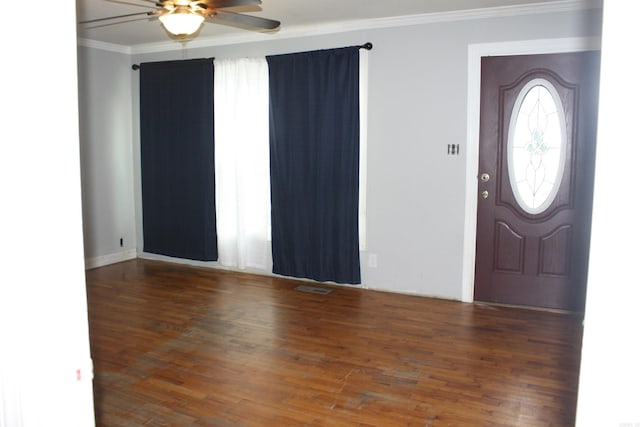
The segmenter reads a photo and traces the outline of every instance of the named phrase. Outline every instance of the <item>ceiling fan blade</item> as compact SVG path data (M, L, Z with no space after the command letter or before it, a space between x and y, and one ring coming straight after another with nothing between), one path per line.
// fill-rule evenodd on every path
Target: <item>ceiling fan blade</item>
M247 15L217 10L214 14L209 16L208 19L214 22L219 21L222 23L226 23L235 24L246 27L252 27L258 29L272 30L277 29L280 25L279 21Z
M79 24L86 24L99 22L121 18L125 18L130 17L144 15L152 16L156 14L156 12L154 11L149 11L145 12L140 12L121 15L108 17L89 20L84 21L80 21Z
M203 5L210 9L219 9L243 6L258 5L262 4L262 0L200 0L199 3Z
M129 6L142 7L148 8L152 6L144 4L146 5L135 3L138 2L147 2L152 4L155 6L159 5L157 4L157 0L104 0L110 3L121 4Z
M91 24L83 24L82 29L94 29L107 27L140 21L153 19L158 17L156 14L155 16L138 18L132 18L120 20L104 21Z

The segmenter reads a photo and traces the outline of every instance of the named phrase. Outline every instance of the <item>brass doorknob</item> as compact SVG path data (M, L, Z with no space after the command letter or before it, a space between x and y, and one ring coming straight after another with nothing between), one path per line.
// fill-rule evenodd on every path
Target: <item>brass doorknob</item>
M481 196L483 199L487 199L489 195L489 192L486 190L485 190L481 192Z

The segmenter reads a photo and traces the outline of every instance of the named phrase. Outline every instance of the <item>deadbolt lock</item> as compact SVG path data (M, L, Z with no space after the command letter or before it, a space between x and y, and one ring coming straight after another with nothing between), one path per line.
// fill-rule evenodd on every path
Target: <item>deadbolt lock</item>
M480 179L484 182L488 182L490 179L490 175L487 173L483 173L480 177Z
M489 195L489 192L486 190L485 190L481 192L481 196L483 199L487 199Z

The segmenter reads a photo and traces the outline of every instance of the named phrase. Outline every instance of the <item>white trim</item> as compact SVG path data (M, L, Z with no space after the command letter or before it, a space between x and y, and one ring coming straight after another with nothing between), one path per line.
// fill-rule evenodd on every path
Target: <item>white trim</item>
M378 292L388 293L392 294L412 296L413 297L428 298L453 301L459 301L455 298L450 295L446 295L438 293L426 293L413 290L397 289L387 288L383 286L382 287L370 286L363 285L362 288L369 291Z
M189 42L189 49L247 43L326 35L348 32L387 28L471 20L551 13L559 13L602 8L602 0L561 0L519 5L432 13L347 21L285 27L274 33L261 33L245 32L237 34L229 34L207 37L201 37ZM165 42L151 43L128 46L112 44L85 39L79 39L78 44L84 46L130 54L141 54L174 51L184 49L184 44L169 40Z
M138 258L147 260L167 262L172 263L196 267L201 267L244 274L253 274L263 276L281 278L296 281L300 281L312 283L316 283L354 288L359 288L366 289L365 284L354 284L338 283L330 281L320 282L312 279L287 276L276 274L271 271L257 268L249 267L242 269L235 267L222 265L217 261L204 261L192 260L184 258L177 258L169 256L145 252L141 252L138 256Z
M85 269L87 270L128 260L135 259L137 256L136 249L129 249L124 251L101 256L90 258L85 259Z
M581 38L546 39L499 43L473 44L468 46L468 85L467 118L467 157L465 187L465 214L462 277L462 302L473 302L475 259L476 225L477 206L479 146L480 86L480 65L482 56L495 56L573 52L592 50L599 50L601 46L601 37L587 37Z
M133 52L130 46L121 45L109 43L88 39L79 38L77 40L77 45L80 46L86 47L108 51L130 55Z

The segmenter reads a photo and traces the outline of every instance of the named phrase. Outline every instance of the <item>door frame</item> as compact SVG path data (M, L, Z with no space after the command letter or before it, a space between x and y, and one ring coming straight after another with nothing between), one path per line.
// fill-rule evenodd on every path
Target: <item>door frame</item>
M465 219L464 230L461 301L470 303L474 301L474 295L477 209L479 145L480 113L481 57L486 56L497 56L577 52L589 50L601 50L601 37L580 37L575 38L541 39L512 42L473 44L468 45L467 120L467 149L465 183Z

